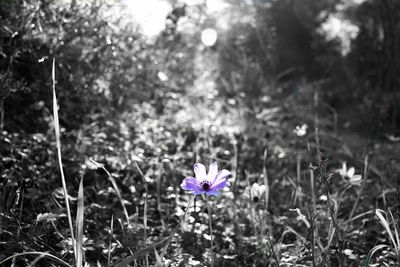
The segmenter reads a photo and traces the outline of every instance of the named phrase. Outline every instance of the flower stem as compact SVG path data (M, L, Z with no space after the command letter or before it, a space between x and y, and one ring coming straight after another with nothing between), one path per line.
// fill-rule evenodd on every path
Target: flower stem
M211 267L213 267L214 260L213 245L212 221L212 216L211 205L210 205L208 200L208 196L206 194L206 201L207 207L209 214L209 221L210 235L211 241L210 239L211 245L211 249L210 247L211 255Z

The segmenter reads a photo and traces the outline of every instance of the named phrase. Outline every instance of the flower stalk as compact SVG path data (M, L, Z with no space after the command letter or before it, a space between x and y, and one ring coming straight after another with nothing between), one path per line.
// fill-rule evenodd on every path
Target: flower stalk
M221 190L230 184L227 178L231 176L231 172L224 169L218 172L218 166L216 162L212 162L209 167L208 173L206 172L206 168L203 164L199 163L194 164L194 169L195 177L187 177L183 180L181 184L181 188L188 191L194 195L205 194L206 204L209 216L210 240L211 267L213 267L214 263L213 241L212 218L212 213L211 206L209 200L209 196L217 196Z
M209 202L208 196L206 194L206 202L207 208L209 215L209 219L210 237L210 244L211 262L211 267L213 267L214 261L213 244L213 238L212 221L212 213L211 206Z

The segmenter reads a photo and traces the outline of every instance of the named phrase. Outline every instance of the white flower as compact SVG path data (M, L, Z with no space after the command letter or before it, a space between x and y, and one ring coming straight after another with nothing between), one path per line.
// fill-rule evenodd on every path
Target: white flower
M346 162L343 162L342 164L342 168L335 171L337 172L341 175L343 179L353 185L360 185L362 180L362 175L358 174L355 174L355 169L354 167L350 167L348 170L347 167Z
M307 132L308 125L306 124L304 124L300 126L296 126L295 130L292 131L299 137L305 136Z
M266 190L266 186L264 185L259 185L258 183L254 183L251 187L247 187L244 192L244 197L251 200L251 201L256 203L260 201Z

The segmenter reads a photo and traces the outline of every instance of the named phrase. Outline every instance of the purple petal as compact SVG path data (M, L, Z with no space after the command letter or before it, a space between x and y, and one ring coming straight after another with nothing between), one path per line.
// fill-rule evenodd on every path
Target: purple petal
M196 163L195 165L194 163L194 168L195 176L197 180L202 181L206 179L207 177L206 173L206 169L204 165L200 163Z
M216 176L217 176L218 172L218 167L217 162L212 162L214 163L210 164L209 169L208 176L207 174L207 179L210 181L214 181Z
M225 179L222 179L218 180L218 183L215 183L211 186L210 191L217 191L222 189L226 186L229 186L230 185L229 181L228 181Z
M223 180L218 184L214 184L206 194L209 195L214 195L214 196L218 195L219 192L218 191L222 190L225 186L229 186L231 184L225 179Z
M190 190L192 191L197 190L201 189L200 188L199 184L196 178L192 177L187 177L182 181L181 185L180 185L182 189L186 190Z
M201 189L197 189L189 191L191 193L195 195L199 195L200 194L205 193L205 191Z
M230 174L232 173L225 169L221 170L215 177L215 181L214 179L213 184L218 183L223 180L228 178L228 176L232 175Z

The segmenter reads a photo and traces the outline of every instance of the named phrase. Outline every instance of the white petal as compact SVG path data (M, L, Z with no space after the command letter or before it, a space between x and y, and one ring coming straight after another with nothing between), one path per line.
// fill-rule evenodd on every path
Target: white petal
M347 172L347 176L350 178L354 176L355 172L355 168L353 167L351 167Z
M261 185L259 189L259 196L261 196L265 193L266 189L266 186L265 185Z
M346 177L347 171L347 167L346 162L343 162L342 164L342 168L340 174L340 175L344 177L345 175Z
M215 181L214 179L213 184L215 183L219 183L221 179L222 180L227 179L227 177L231 175L231 174L228 170L225 169L221 170L215 177Z
M243 196L246 198L250 198L250 191L251 193L250 187L246 187L243 193Z
M259 187L258 183L254 183L251 188L251 191L252 197L260 195L259 194Z
M362 179L362 175L356 174L357 175L352 176L349 181L351 184L355 185L359 185L361 183Z
M215 179L218 173L218 167L217 162L213 162L209 167L209 171L207 177L210 181L215 181Z
M195 165L194 163L194 168L195 176L198 181L202 181L206 179L207 178L206 173L206 169L204 165L200 163L196 163Z

